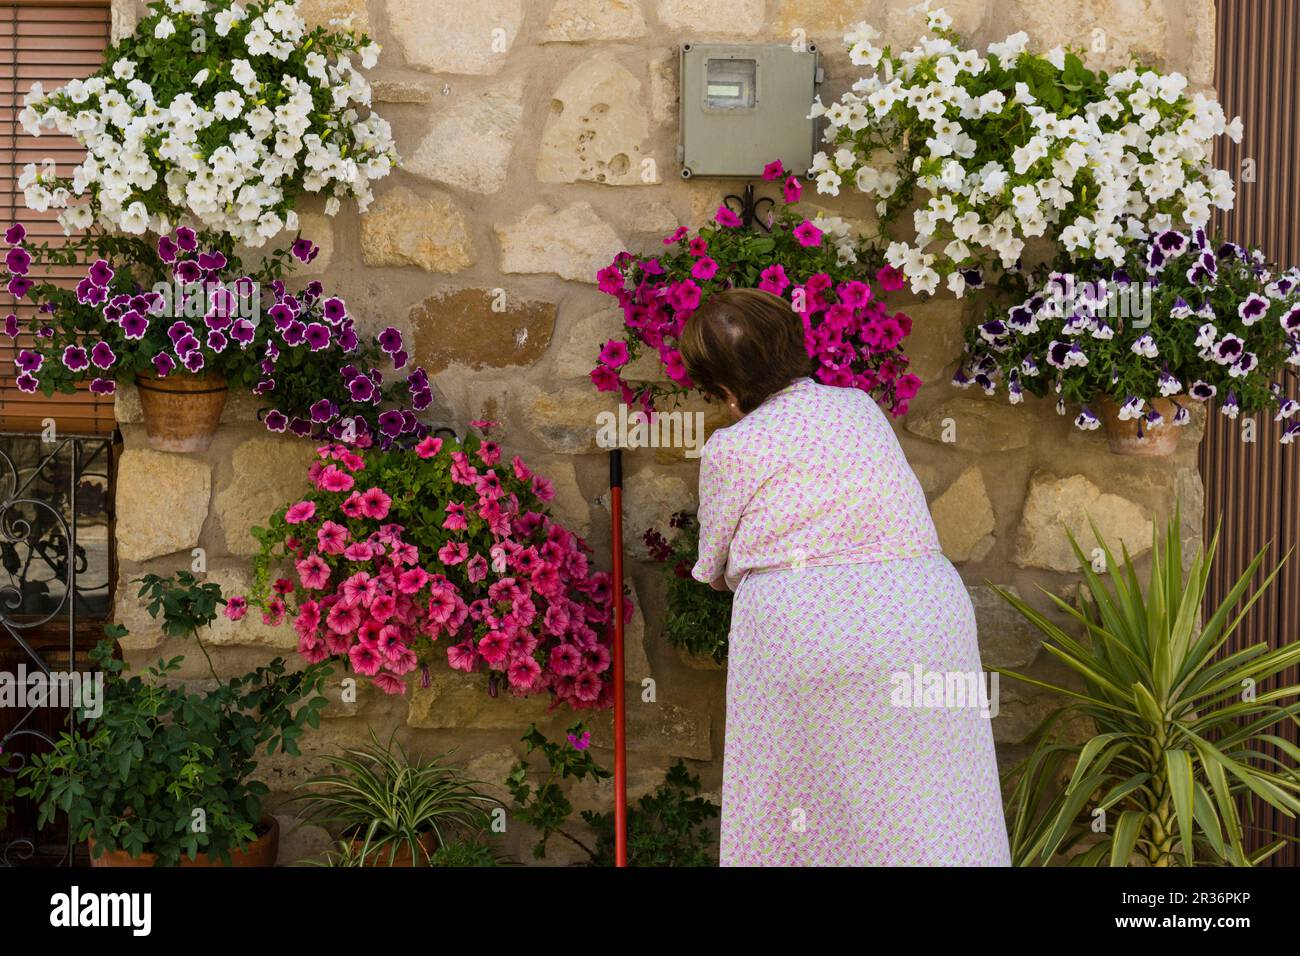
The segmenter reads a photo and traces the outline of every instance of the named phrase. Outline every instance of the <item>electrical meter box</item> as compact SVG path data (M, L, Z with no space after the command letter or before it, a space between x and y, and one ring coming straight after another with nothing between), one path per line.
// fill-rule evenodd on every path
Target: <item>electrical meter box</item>
M790 173L805 174L815 151L816 121L807 118L822 77L817 46L808 44L800 48L786 43L756 44L685 43L680 50L680 93L681 143L678 152L682 177L756 177L767 163L779 159Z

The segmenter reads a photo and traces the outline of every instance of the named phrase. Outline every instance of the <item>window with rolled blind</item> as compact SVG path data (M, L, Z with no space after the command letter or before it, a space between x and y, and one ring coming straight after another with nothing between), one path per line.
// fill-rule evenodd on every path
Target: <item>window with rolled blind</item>
M74 78L84 78L95 72L110 41L111 23L109 2L0 2L0 229L17 220L27 225L29 244L65 240L54 211L37 213L27 209L16 182L25 164L53 158L60 176L67 176L80 161L84 152L73 139L48 132L37 138L26 133L17 121L23 98L35 81L49 91ZM112 396L94 396L85 385L72 394L24 394L15 385L14 359L18 350L28 344L27 321L34 311L29 304L16 302L0 284L0 316L15 312L24 331L15 342L0 333L0 432L40 432L44 420L53 418L60 434L111 434L115 427ZM73 285L83 272L75 267L59 267L38 275Z

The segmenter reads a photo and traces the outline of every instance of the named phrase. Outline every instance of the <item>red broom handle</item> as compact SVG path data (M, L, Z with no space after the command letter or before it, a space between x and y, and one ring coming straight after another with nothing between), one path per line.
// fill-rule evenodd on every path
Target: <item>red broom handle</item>
M622 484L621 449L613 449L610 454L612 566L615 628L613 655L614 685L614 717L615 863L616 867L627 867L627 820L626 775L624 631L623 554L622 521Z

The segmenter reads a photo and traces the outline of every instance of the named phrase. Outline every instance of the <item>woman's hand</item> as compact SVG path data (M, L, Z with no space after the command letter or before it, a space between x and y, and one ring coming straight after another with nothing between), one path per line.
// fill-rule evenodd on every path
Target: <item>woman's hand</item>
M721 574L710 582L710 587L717 591L725 591L729 590L726 581L725 574Z

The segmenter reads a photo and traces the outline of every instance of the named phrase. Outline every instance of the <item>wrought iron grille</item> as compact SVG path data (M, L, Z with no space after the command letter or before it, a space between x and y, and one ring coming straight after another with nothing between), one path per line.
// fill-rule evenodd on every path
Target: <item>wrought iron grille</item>
M113 460L112 439L101 436L72 435L46 442L41 435L0 434L0 668L14 681L20 667L49 677L56 668L72 674L77 668L79 651L92 642L109 611L114 573L110 488ZM0 709L0 771L12 781L38 748L52 744L58 733L77 719L71 702L64 711L42 706L19 706ZM0 867L35 861L71 864L73 853L71 835L52 848L41 842L30 808L11 807L10 823L0 835Z

